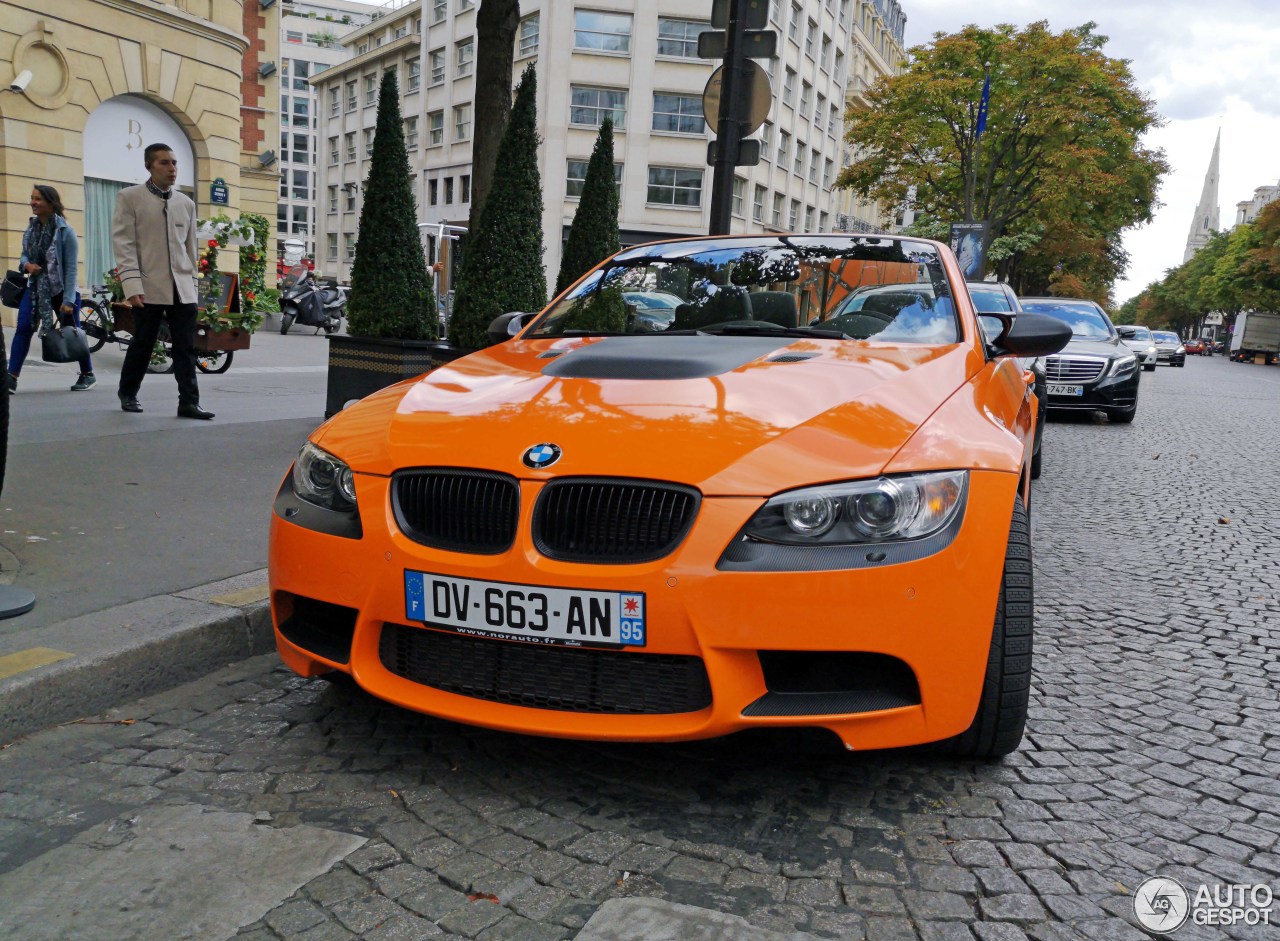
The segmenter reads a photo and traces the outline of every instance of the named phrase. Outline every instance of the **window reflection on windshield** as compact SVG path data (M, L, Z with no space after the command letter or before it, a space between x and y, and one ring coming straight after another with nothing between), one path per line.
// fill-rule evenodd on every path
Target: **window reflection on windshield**
M933 245L888 237L782 236L774 238L713 239L642 246L622 253L571 291L534 325L529 335L539 337L592 334L639 335L679 332L726 333L814 332L814 336L917 343L956 343L960 335L951 288Z
M1082 304L1078 305L1040 301L1028 301L1024 299L1021 303L1024 310L1051 316L1067 324L1075 336L1090 338L1107 338L1112 336L1112 329L1106 318L1090 305Z

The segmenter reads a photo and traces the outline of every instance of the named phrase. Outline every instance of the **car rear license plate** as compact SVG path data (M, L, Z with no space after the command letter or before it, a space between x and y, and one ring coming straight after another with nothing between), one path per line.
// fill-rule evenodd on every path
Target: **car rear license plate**
M625 647L643 647L646 642L645 593L639 592L600 591L539 586L469 579L405 570L405 608L407 620L463 634L503 638L552 645Z
M1081 385L1047 384L1047 394L1051 395L1068 396L1083 396L1084 387Z

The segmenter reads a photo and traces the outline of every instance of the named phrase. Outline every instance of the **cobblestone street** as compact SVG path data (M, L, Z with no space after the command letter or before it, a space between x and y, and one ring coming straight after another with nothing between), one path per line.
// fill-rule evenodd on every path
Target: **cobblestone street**
M1000 764L958 762L921 751L847 754L826 734L769 733L677 745L607 745L532 738L468 728L409 713L324 681L298 679L269 655L228 667L197 683L10 744L0 752L0 933L17 941L44 935L4 923L4 876L96 826L166 804L248 813L272 828L313 827L367 836L364 845L239 932L241 941L387 941L431 938L572 939L606 900L650 896L734 915L781 934L874 941L1120 941L1149 937L1134 921L1132 893L1148 876L1173 876L1186 887L1280 883L1280 370L1193 356L1184 367L1143 374L1138 416L1131 426L1086 419L1049 420L1042 478L1032 486L1037 595L1036 674L1027 740ZM1196 925L1190 920L1172 935L1176 940L1280 938L1276 925Z

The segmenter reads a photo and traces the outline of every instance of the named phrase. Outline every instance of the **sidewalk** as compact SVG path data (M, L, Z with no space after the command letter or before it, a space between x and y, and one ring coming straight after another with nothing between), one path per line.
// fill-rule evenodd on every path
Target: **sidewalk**
M140 393L144 414L123 414L115 398L123 352L110 345L94 355L98 386L86 392L69 392L76 368L42 364L37 354L24 365L19 394L12 396L7 475L1 500L0 582L33 591L37 601L31 612L0 621L0 746L33 731L95 714L112 706L189 681L235 661L273 649L265 566L271 503L283 475L307 435L322 421L328 343L308 330L282 337L269 320L224 375L199 375L203 405L218 414L212 423L176 419L176 386L171 375L147 375Z

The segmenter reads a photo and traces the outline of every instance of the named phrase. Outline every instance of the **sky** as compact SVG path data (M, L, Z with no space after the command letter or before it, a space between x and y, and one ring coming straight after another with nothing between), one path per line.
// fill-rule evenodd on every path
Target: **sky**
M1280 183L1280 37L1280 0L1233 0L1219 5L1197 0L985 0L979 3L950 0L899 0L907 18L905 36L907 47L928 43L935 32L953 32L970 23L986 28L1002 22L1021 26L1043 19L1057 32L1094 20L1097 33L1110 38L1103 51L1113 58L1128 59L1137 86L1153 99L1166 124L1148 133L1146 146L1163 149L1171 169L1161 184L1153 222L1127 233L1123 241L1131 262L1124 278L1115 284L1115 301L1121 304L1181 262L1218 130L1222 133L1219 188L1220 226L1225 230L1235 223L1237 202L1251 199L1257 187Z

